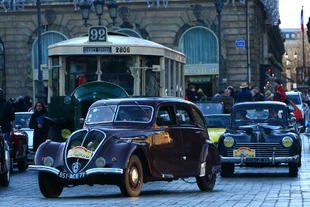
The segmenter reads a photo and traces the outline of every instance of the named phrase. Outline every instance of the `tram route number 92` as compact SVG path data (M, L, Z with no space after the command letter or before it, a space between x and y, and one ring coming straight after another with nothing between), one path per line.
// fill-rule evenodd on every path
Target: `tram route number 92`
M95 27L90 27L89 30L89 42L93 42L97 41L102 42L106 42L107 40L107 28L102 26L97 26Z

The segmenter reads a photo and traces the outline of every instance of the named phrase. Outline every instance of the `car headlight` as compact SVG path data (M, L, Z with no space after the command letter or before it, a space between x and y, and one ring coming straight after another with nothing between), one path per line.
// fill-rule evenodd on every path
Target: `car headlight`
M230 148L233 146L235 141L234 140L232 137L225 137L223 141L225 147Z
M96 167L101 168L105 166L106 162L106 160L102 157L100 157L96 159L95 163Z
M45 166L47 166L52 167L54 163L54 159L52 157L48 156L46 157L45 157L43 162Z
M283 137L282 141L282 145L287 148L291 147L293 143L293 139L291 137L287 136Z

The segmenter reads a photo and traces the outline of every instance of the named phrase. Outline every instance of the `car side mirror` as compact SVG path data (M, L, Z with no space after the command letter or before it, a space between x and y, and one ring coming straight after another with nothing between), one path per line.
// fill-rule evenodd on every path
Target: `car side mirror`
M18 130L19 130L23 127L21 125L17 125L14 127Z

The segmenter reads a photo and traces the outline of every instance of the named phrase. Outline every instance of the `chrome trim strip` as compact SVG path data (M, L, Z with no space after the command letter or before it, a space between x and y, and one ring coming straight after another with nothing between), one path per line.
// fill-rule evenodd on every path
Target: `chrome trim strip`
M29 170L38 171L42 171L49 172L58 176L58 175L60 172L59 170L53 167L46 166L42 165L29 165Z
M86 175L100 174L104 173L103 174L107 173L108 174L123 174L123 169L119 168L94 168L86 170Z
M299 159L299 155L294 155L296 156L284 157L255 157L258 158L266 158L270 161L265 163L273 163L271 164L278 163L297 163ZM221 162L226 163L239 163L243 164L244 163L254 163L250 161L249 160L248 162L246 157L225 157L221 156ZM256 162L259 163L261 162Z
M93 168L85 171L86 175L86 176L96 174L123 174L123 169L119 168ZM58 176L58 175L60 172L60 170L56 169L57 168L41 165L29 165L29 170L36 171L42 171L49 172Z

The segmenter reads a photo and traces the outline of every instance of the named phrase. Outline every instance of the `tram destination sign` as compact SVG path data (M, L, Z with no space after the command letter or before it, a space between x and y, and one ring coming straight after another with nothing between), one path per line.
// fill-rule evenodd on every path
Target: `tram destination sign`
M90 27L88 32L89 38L89 42L106 42L107 40L107 28L103 26L92 26L94 27Z
M111 54L112 52L112 48L110 47L83 47L83 53L92 54L96 53L96 54L100 53L98 54Z

